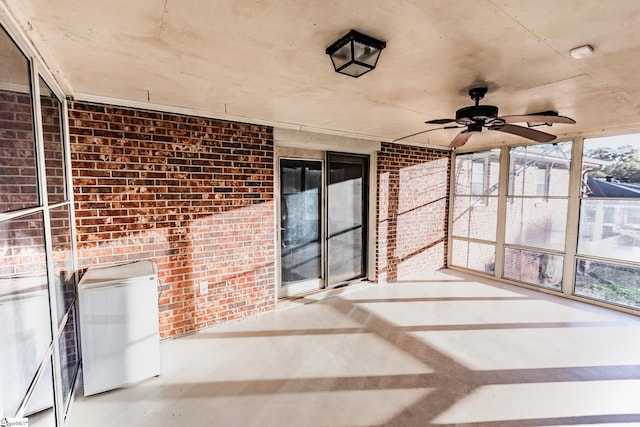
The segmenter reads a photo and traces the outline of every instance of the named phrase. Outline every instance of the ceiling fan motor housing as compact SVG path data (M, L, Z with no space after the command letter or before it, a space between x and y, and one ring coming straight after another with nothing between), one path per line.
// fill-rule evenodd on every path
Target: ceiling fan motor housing
M456 111L456 122L462 125L467 125L478 122L485 122L491 119L494 119L498 117L498 107L490 105L476 105L474 106L465 107Z

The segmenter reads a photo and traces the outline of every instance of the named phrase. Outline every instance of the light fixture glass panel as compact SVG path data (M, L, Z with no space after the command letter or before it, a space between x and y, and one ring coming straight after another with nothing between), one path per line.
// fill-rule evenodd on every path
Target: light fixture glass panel
M564 257L560 255L547 254L535 251L531 251L512 248L505 248L504 271L504 278L561 291L562 283Z
M581 203L580 221L578 247L578 253L582 255L588 255L612 259L632 261L640 261L640 200L602 199L583 199Z
M380 51L380 50L374 47L363 44L358 42L354 42L354 59L357 61L362 62L369 65L373 67L376 65Z
M592 261L584 259L578 259L577 264L576 278L574 294L635 308L640 308L640 268L610 263Z
M567 211L567 199L552 199L524 198L512 197L507 205L507 211L505 237L506 243L510 244L562 251L565 246Z
M352 63L340 71L341 73L356 77L360 76L371 70L371 69L361 65L354 63Z
M336 51L336 52L331 55L331 58L335 69L338 69L346 64L352 60L351 53L351 43L347 43Z

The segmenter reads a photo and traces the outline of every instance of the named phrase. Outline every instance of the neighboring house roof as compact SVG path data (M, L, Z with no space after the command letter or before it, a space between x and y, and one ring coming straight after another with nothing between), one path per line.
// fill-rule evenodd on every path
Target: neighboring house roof
M587 184L591 191L588 197L629 197L640 198L640 183L630 183L610 182L605 179L591 178L587 178Z
M563 164L568 166L571 160L571 156L570 152L563 152L549 145L526 146L526 150L515 149L510 152L511 158L516 158L521 160L526 159L539 166L550 164ZM600 170L605 167L610 165L613 162L605 160L586 157L583 158L583 167L592 170Z

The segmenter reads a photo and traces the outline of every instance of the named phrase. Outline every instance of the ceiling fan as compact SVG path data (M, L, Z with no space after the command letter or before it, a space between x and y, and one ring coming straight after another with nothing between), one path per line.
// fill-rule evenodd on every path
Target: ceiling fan
M479 102L487 92L488 88L483 86L469 89L468 93L471 99L475 101L475 105L462 108L456 111L456 119L437 119L424 122L428 124L437 124L441 125L455 122L457 124L422 131L396 139L394 142L424 133L442 129L467 128L456 135L449 145L450 148L456 148L465 144L473 134L481 132L483 128L507 133L519 136L538 142L550 142L556 139L554 135L527 127L512 124L525 122L552 125L553 123L576 124L575 120L564 116L560 116L554 111L522 115L498 116L498 107L491 105L479 105Z

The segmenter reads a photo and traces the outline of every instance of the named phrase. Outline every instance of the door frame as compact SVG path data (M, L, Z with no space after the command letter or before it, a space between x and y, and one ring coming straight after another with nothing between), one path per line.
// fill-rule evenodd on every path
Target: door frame
M273 241L275 258L274 263L275 283L276 291L274 295L276 302L279 297L279 291L281 280L280 247L279 229L280 219L280 210L278 196L280 191L279 184L279 150L286 148L297 149L299 153L305 153L308 149L312 152L325 152L330 151L339 153L358 154L364 154L369 156L368 202L368 219L366 257L367 281L376 281L376 243L378 194L377 189L378 184L377 177L377 154L382 148L382 142L378 139L368 139L357 136L351 136L341 133L328 134L315 132L298 128L275 127L273 131L274 141L274 154L273 158L274 170L274 224L276 224Z
M371 196L372 184L372 155L368 153L351 153L329 150L304 149L292 147L276 147L274 158L275 170L274 191L276 231L275 235L276 273L276 290L277 298L285 298L321 290L331 289L342 286L356 280L373 280L371 253L376 251L371 245L372 225L375 221L371 220L372 208ZM321 199L320 245L321 249L321 273L320 278L287 285L282 285L282 233L281 214L282 210L281 201L281 160L295 160L321 162L322 178L320 195ZM329 160L331 155L361 157L364 161L363 177L365 181L362 198L363 208L362 214L363 218L362 230L363 236L362 253L363 275L359 277L333 284L328 284L328 277L329 261L327 256L328 246L328 200Z
M282 147L275 148L275 161L276 165L275 180L276 229L277 231L275 236L276 246L276 267L277 271L276 280L277 294L278 298L288 297L316 291L325 288L325 272L326 248L324 243L326 236L326 221L324 220L326 208L326 176L324 172L326 167L326 159L323 151ZM282 281L282 251L281 204L280 200L281 190L281 185L280 181L281 173L280 168L281 160L319 161L321 164L321 175L322 179L320 193L321 210L320 215L321 219L320 223L321 275L319 279L312 279L289 285L283 286Z

